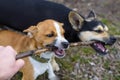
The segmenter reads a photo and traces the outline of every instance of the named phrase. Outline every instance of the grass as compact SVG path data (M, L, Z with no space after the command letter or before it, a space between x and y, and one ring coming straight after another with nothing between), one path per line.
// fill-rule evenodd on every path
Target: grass
M114 35L115 34L116 35L120 35L120 29L115 26L111 24L110 26L109 24L109 32Z
M119 30L120 23L116 23L112 24L112 22L104 18L101 19L101 20L104 24L108 26L109 30L109 33L115 35L120 35L120 28Z

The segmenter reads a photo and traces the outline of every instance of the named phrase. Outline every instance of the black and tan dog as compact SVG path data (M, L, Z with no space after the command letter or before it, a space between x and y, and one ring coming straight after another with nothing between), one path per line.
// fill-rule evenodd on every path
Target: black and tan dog
M102 21L97 20L96 15L92 10L87 17L84 17L79 14L78 13L73 11L69 8L65 7L64 5L48 1L44 0L11 0L13 1L5 0L0 0L0 11L1 9L0 16L0 24L3 24L20 31L22 31L27 28L28 28L28 26L36 24L40 21L44 20L50 18L48 19L53 19L58 21L64 23L64 25L63 27L65 31L65 34L64 34L66 38L69 42L88 41L95 41L97 42L91 45L98 53L106 54L107 53L107 49L105 47L106 44L110 44L109 45L113 44L116 40L116 39L108 34L108 27L101 22ZM68 16L69 14L69 18ZM72 23L72 27L71 25Z
M110 36L110 34L108 32L109 28L108 30L108 27L96 18L96 13L95 15L94 11L93 12L92 10L86 18L82 16L81 16L75 12L70 12L69 16L69 20L72 25L73 29L77 31L78 32L78 36L81 41L95 41L92 45L91 43L91 48L92 46L94 50L103 55L108 53L108 49L105 48L105 45L110 45L114 44L114 43L116 40L116 38L112 36Z

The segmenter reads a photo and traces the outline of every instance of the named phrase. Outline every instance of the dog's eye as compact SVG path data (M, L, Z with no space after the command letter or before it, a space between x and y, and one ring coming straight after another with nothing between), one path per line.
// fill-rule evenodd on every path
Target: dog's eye
M101 30L95 30L95 32L100 33L104 32Z
M48 37L53 37L55 35L52 33L50 34L45 35Z

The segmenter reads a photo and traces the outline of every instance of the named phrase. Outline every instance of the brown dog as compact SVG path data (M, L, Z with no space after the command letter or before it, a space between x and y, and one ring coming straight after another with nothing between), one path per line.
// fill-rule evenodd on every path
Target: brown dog
M25 30L23 31L28 33L28 36L27 36L23 34L8 30L1 30L0 33L0 45L6 46L9 45L13 47L18 53L21 52L27 51L29 50L33 50L46 47L47 46L51 46L51 45L55 47L56 48L52 51L48 51L45 53L54 53L55 56L59 57L63 57L65 55L65 51L63 51L67 48L68 48L69 43L68 42L64 37L64 29L62 27L63 24L53 20L48 19L50 20L46 20L37 24L36 26L32 26ZM23 76L22 80L34 80L39 74L43 74L39 71L42 71L41 65L42 67L41 63L40 63L32 58L33 57L27 57L29 58L24 58L25 62L25 66L23 67L21 71L23 72ZM53 76L54 75L50 75L49 78L52 78Z

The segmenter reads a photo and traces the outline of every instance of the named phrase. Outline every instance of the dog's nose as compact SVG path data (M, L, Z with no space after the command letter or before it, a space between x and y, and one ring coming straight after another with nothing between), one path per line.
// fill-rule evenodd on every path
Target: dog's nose
M112 36L111 36L108 41L107 43L110 45L114 44L116 42L116 38Z
M116 38L112 36L113 37L110 37L111 42L114 43L116 42Z
M63 42L61 43L64 48L68 48L69 44L69 42Z

